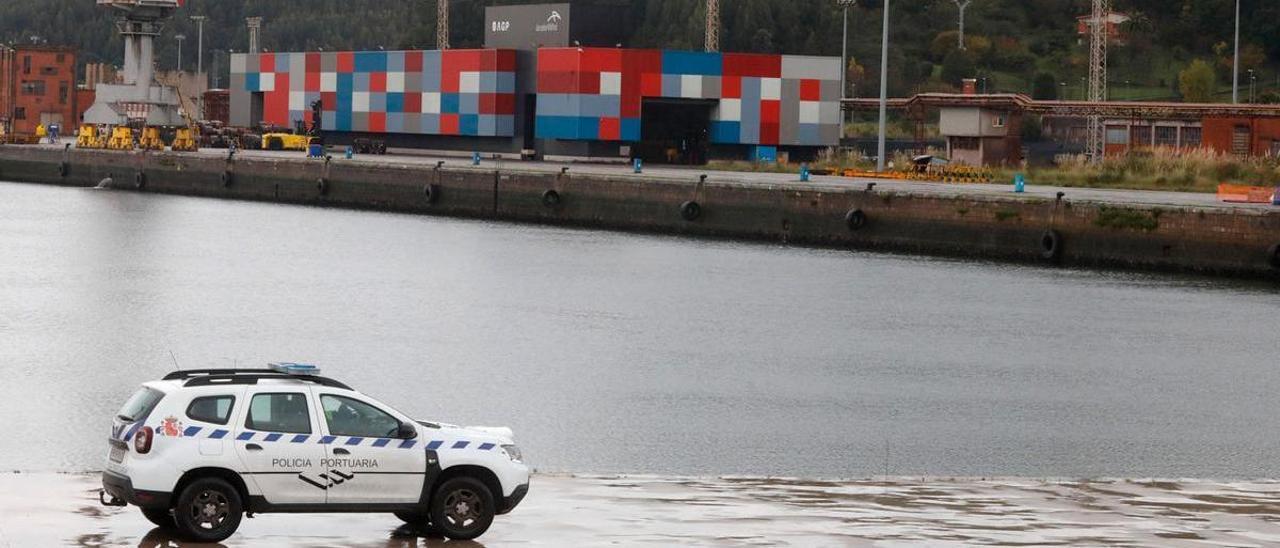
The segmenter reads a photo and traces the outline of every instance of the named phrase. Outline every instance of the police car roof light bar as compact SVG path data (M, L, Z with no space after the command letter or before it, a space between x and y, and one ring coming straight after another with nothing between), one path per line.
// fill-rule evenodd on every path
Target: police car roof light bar
M274 362L269 364L269 369L281 373L292 375L320 375L320 368L314 365L288 362Z

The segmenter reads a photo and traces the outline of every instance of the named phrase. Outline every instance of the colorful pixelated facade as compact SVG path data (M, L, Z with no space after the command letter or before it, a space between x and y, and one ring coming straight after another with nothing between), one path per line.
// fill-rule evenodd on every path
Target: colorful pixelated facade
M437 51L386 51L238 54L232 56L231 77L232 125L244 126L267 124L291 128L297 121L311 122L311 105L318 100L322 103L321 126L326 131L465 136L513 136L515 132L516 92L516 51L497 49L459 50Z
M645 98L714 100L709 141L719 144L782 146L830 146L838 144L840 129L840 63L839 58L764 54L744 54L605 48L545 48L538 50L536 135L540 138L572 140L641 141L641 112Z

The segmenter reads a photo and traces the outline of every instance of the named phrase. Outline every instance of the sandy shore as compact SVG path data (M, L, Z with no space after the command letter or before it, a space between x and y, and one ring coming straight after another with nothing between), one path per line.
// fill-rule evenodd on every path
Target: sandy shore
M537 476L528 499L513 513L499 518L479 543L452 543L421 537L389 515L264 515L245 521L226 546L371 547L462 546L742 545L809 546L1136 545L1165 546L1280 546L1280 482L1235 483L1138 481L1049 482L1030 480L914 480L827 482L755 479L681 479L677 478ZM105 508L96 501L97 476L65 474L0 474L0 546L176 546L172 539L146 521L135 508Z

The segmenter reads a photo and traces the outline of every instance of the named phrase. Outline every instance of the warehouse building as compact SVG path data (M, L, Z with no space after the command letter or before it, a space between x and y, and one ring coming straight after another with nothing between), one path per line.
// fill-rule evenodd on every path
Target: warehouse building
M230 123L239 126L270 125L288 127L311 123L313 105L320 108L320 128L329 144L345 144L357 138L377 138L394 147L585 157L637 158L672 163L702 163L709 157L770 158L782 150L802 158L839 142L840 60L833 57L670 51L621 47L625 19L613 11L553 4L486 8L485 48L465 50L234 54L231 66Z

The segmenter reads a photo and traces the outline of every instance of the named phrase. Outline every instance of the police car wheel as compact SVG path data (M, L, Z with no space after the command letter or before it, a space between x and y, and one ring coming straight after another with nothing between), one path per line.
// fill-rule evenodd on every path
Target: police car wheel
M176 527L176 523L170 510L166 509L141 509L145 518L152 523L162 528L168 529L172 529Z
M479 537L488 529L494 518L496 509L492 494L482 481L469 477L457 477L447 481L436 491L431 503L430 511L431 523L445 536L454 540L469 540Z
M174 509L175 519L179 532L191 540L203 542L218 542L231 536L237 529L242 517L242 502L236 489L224 480L216 478L206 478L192 482L182 492Z

